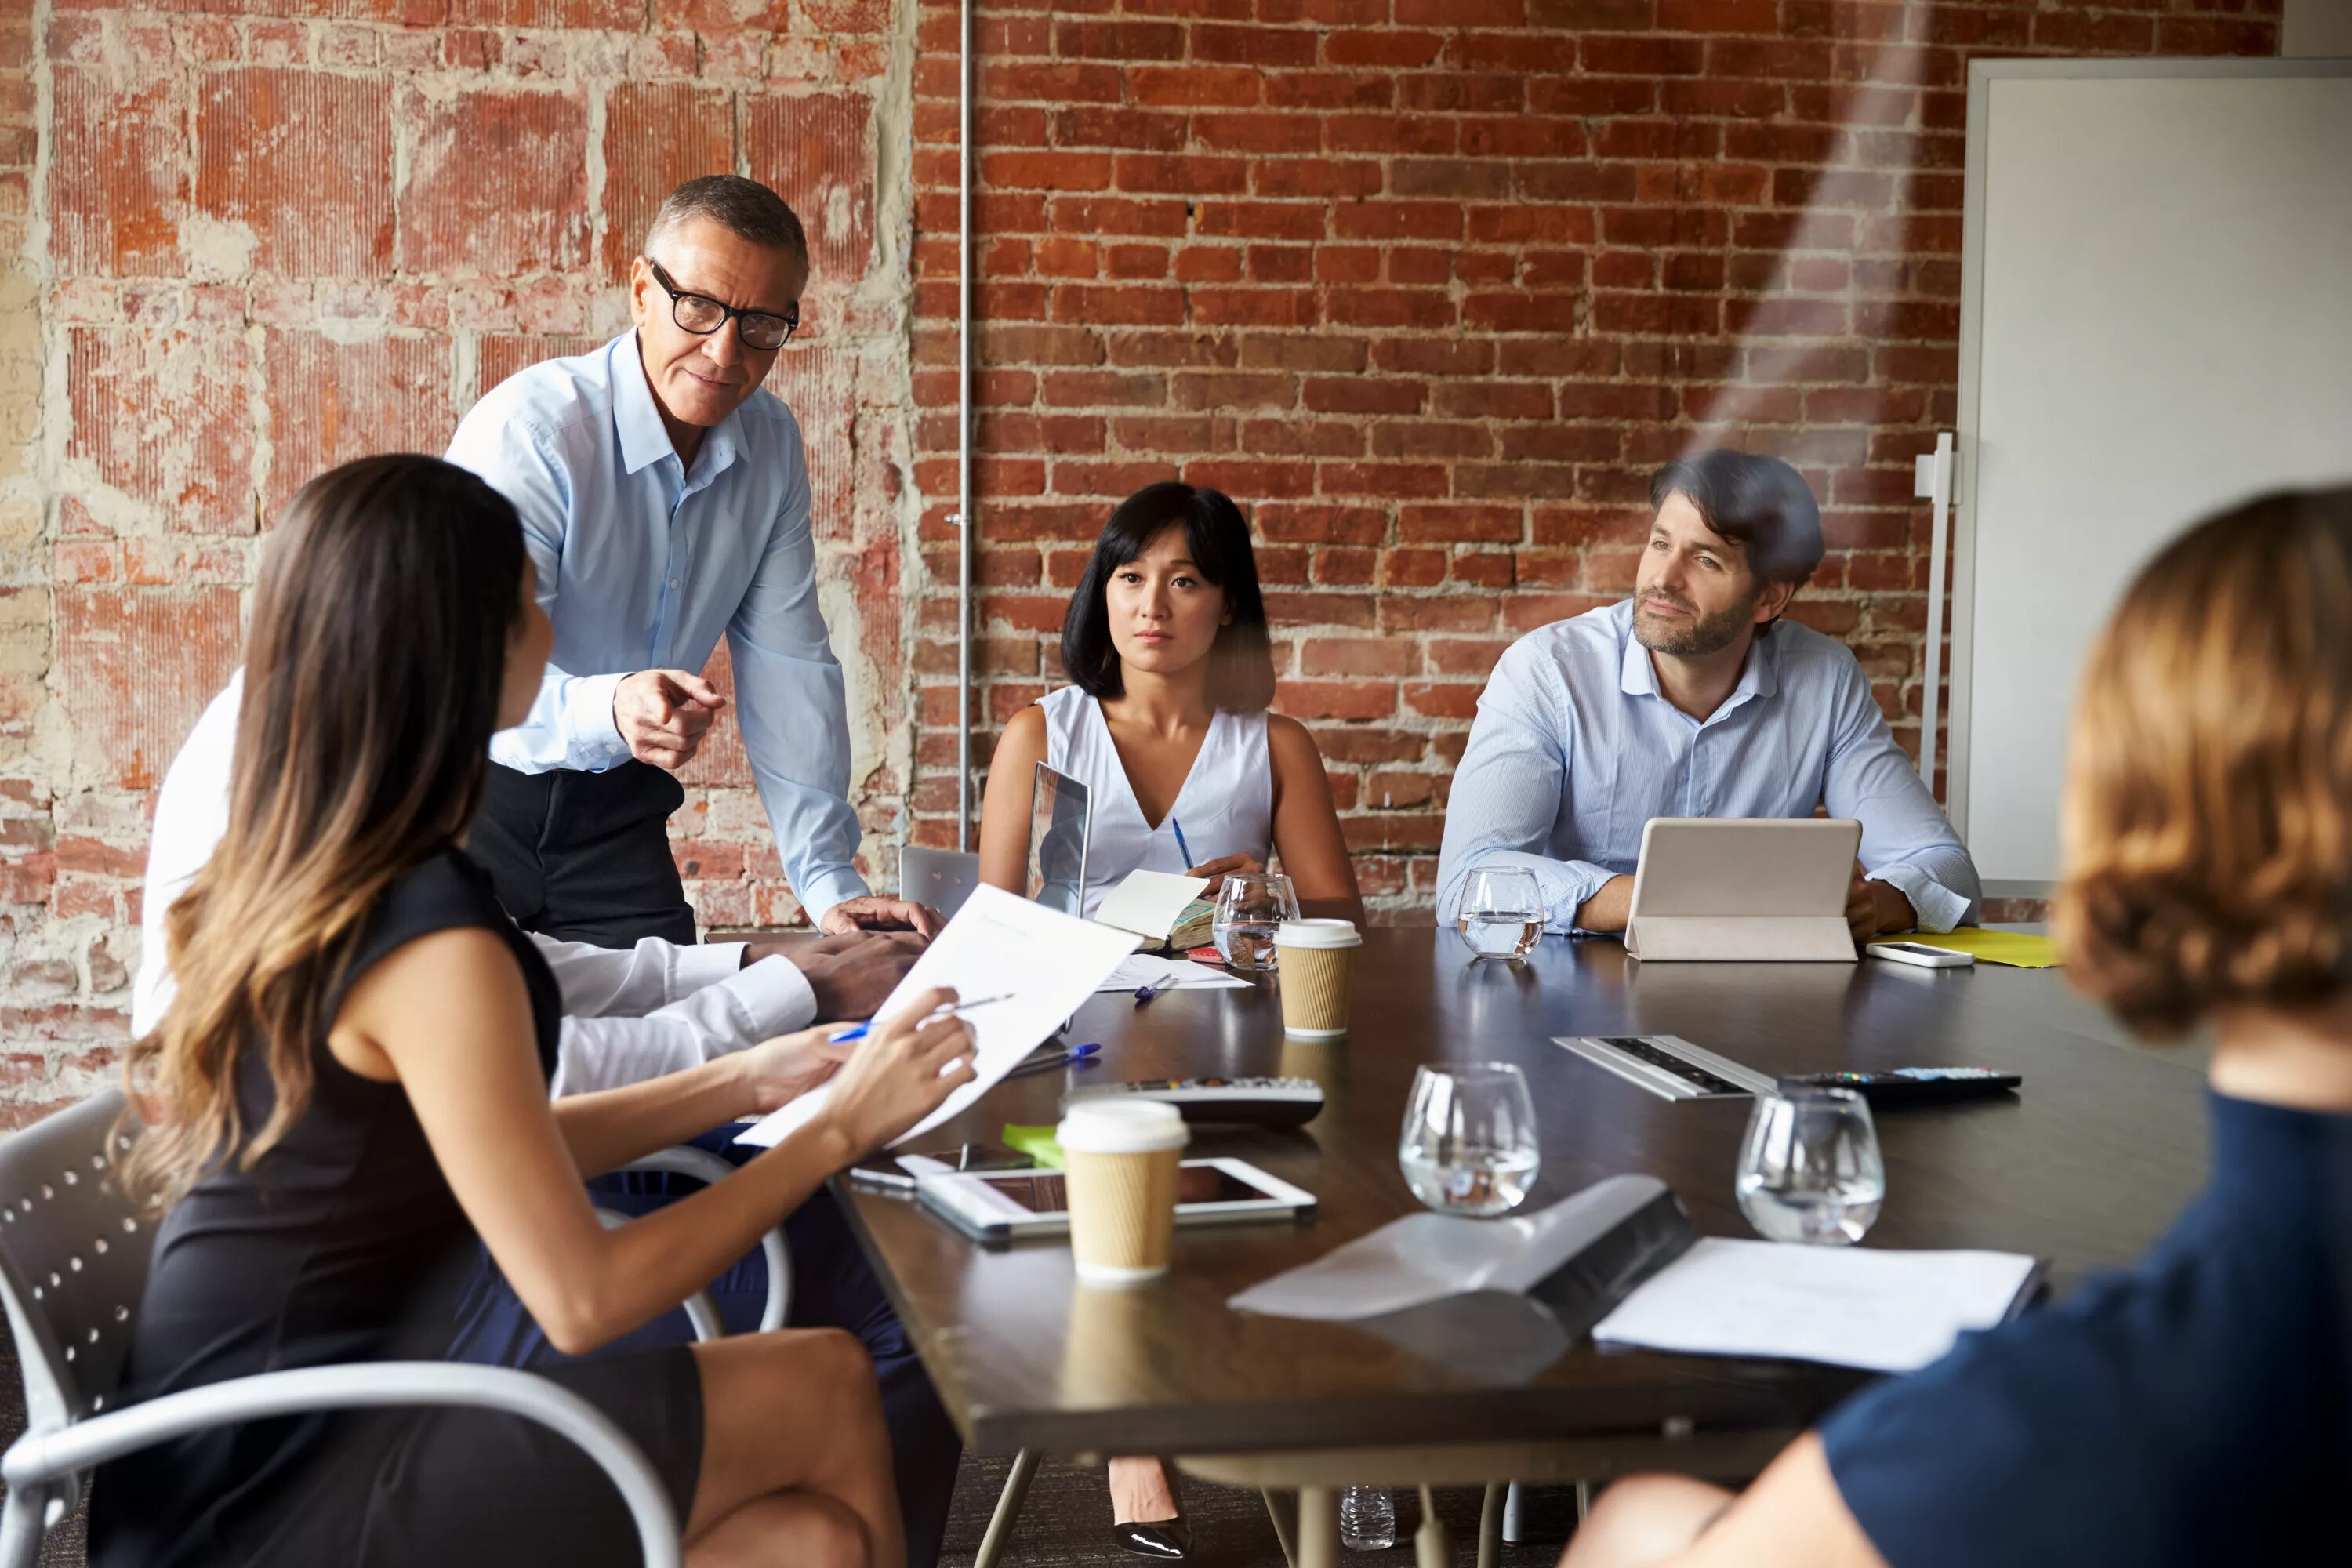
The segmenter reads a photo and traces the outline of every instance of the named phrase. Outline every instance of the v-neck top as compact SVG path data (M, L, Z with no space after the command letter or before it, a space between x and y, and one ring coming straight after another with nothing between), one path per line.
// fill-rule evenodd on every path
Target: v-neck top
M1216 711L1192 766L1165 818L1156 826L1147 820L1119 757L1097 700L1074 685L1048 692L1038 703L1046 720L1048 765L1087 786L1091 813L1083 912L1090 918L1103 897L1134 869L1182 872L1187 867L1240 852L1265 861L1270 857L1273 787L1265 712ZM1175 828L1180 826L1190 858L1179 847Z

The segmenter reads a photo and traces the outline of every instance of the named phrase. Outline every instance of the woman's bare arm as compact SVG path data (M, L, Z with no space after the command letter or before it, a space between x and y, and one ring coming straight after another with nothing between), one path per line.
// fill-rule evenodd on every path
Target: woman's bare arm
M1787 1447L1750 1487L1736 1498L1677 1477L1638 1477L1610 1489L1572 1542L1559 1568L1886 1568L1886 1564L1848 1510L1837 1489L1818 1435L1809 1433Z
M1328 776L1311 735L1296 720L1268 714L1268 753L1275 776L1274 847L1293 883L1304 916L1347 919L1363 926L1366 914L1346 842L1332 802Z
M980 880L1020 896L1025 896L1034 764L1047 760L1047 735L1043 709L1032 704L1017 712L1005 727L992 756L985 784L980 839Z
M559 1351L581 1354L659 1315L718 1275L829 1175L935 1106L969 1076L970 1032L951 1019L921 1029L878 1029L841 1073L824 1113L728 1179L609 1233L596 1221L531 1048L532 1018L520 972L499 935L480 928L457 928L411 941L370 969L346 998L329 1043L340 1061L361 1075L401 1083L456 1197L522 1300Z

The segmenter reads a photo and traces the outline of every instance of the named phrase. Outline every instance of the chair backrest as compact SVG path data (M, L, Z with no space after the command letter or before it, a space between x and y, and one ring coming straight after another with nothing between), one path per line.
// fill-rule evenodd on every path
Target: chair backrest
M971 853L906 846L900 851L901 897L927 904L951 918L972 893L979 882L979 856Z
M0 1140L0 1286L25 1380L29 1429L48 1431L104 1407L119 1386L152 1255L152 1228L123 1192L114 1159L131 1146L128 1130L117 1136L126 1101L120 1090L110 1090Z

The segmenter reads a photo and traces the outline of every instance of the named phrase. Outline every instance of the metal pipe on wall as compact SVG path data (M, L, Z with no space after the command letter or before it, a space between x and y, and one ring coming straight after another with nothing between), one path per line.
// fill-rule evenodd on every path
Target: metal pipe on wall
M972 572L974 532L971 482L972 360L971 346L972 286L971 153L972 102L974 82L972 0L960 0L959 155L958 501L953 520L958 529L957 638L958 642L957 807L956 847L960 852L971 849L972 653Z

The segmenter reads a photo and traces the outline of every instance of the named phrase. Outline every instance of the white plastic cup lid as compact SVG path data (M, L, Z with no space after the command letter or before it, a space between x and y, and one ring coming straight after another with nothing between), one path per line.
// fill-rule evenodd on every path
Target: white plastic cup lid
M1340 919L1301 919L1283 921L1279 926L1275 939L1276 946L1318 949L1334 949L1359 946L1362 939L1352 921Z
M1176 1106L1159 1101L1121 1100L1103 1102L1081 1101L1067 1108L1056 1130L1056 1142L1066 1151L1099 1153L1152 1152L1187 1146L1190 1134Z

